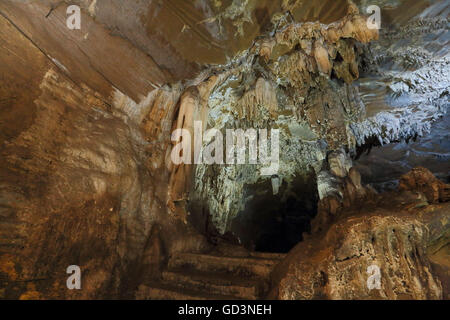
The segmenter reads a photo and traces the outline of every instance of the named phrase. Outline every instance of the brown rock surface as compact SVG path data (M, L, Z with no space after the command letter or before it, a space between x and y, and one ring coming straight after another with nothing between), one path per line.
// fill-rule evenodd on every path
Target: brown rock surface
M65 13L62 7L47 18L44 3L32 3L5 1L0 3L0 57L1 65L0 92L2 96L0 128L0 284L2 297L27 299L120 297L127 295L142 274L141 266L148 266L151 276L157 276L158 265L163 262L166 252L200 248L204 242L201 237L179 222L168 217L165 205L169 175L165 170L156 171L163 163L169 141L165 138L171 128L163 125L172 122L179 93L176 88L170 93L157 92L139 106L126 95L139 101L154 89L152 82L161 84L165 81L157 66L146 56L119 38L114 38L84 15L93 41L84 44L78 33L69 34L64 24ZM66 267L78 264L82 271L82 291L68 290L66 286ZM155 149L144 137L153 141L158 135L164 137ZM166 232L162 233L153 232L157 220ZM145 121L146 112L159 115L152 118L153 122ZM190 233L189 240L185 240L184 232ZM89 57L103 57L91 61ZM116 56L106 53L116 51ZM60 30L51 33L47 30Z
M313 235L294 249L274 273L275 287L271 297L286 299L335 298L448 298L448 212L449 188L421 168L403 177L400 184L401 193L380 198L361 183L361 177L348 161L347 149L356 145L348 124L361 119L364 112L356 87L351 85L359 76L359 64L364 45L378 38L378 32L367 28L364 18L350 1L298 1L167 0L163 1L73 0L83 8L81 30L70 30L65 26L67 1L51 0L36 1L2 0L0 4L0 298L19 299L178 298L205 297L205 292L221 298L261 298L266 294L270 271L285 255L253 252L221 242L227 236L238 242L233 235L220 236L215 250L193 226L189 204L192 199L195 166L187 164L173 164L169 157L176 141L170 141L173 129L186 129L193 135L193 121L203 120L204 130L211 125L210 110L221 97L232 120L259 126L288 117L303 122L291 131L298 133L304 152L323 161L338 194L328 194L319 203L319 212L313 224ZM384 280L382 291L370 292L364 287L365 271L369 263L379 263ZM82 291L68 290L66 267L77 264L82 270ZM221 193L221 213L229 209L224 203L231 195L216 189L220 180L213 169L207 177L214 188L205 187L209 192ZM218 230L209 225L211 216L205 205L206 229ZM316 188L315 177L305 183L309 189ZM248 273L256 279L245 279Z
M449 298L448 284L449 266L448 237L450 204L446 203L422 207L408 208L405 204L406 195L393 194L381 196L376 205L368 205L363 209L350 210L323 232L306 240L295 247L273 273L274 288L269 297L280 299L436 299ZM379 266L381 273L381 289L370 289L367 284L370 274L366 269L372 265Z
M400 178L399 186L399 190L405 190L422 192L430 203L445 202L450 200L450 185L444 183L438 179L427 169L422 167L414 168L414 169Z

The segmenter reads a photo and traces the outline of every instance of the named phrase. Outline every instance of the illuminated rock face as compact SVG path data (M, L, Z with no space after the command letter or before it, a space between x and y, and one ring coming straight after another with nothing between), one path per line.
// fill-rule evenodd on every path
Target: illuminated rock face
M419 191L434 205L426 208L406 197L420 208L409 217L379 203L375 190L363 184L351 158L375 140L385 143L425 133L448 105L445 83L433 73L445 75L448 52L433 41L412 43L414 70L389 72L385 60L394 57L399 65L409 53L387 50L383 57L383 48L395 47L397 39L367 27L366 19L350 1L275 1L245 0L158 1L80 0L70 2L81 7L81 30L69 30L66 25L66 2L54 0L34 1L4 0L0 5L0 298L113 298L148 297L145 283L168 275L165 265L185 253L253 257L245 248L223 246L223 239L240 244L251 250L286 252L301 240L317 243L317 249L294 248L276 275L277 285L271 295L278 298L377 298L361 286L365 265L398 243L417 249L420 255L393 262L387 258L379 261L384 273L412 262L418 266L412 274L390 280L381 294L381 298L445 298L448 291L445 275L445 245L436 240L447 228L422 217L435 209L444 217L448 206L437 202L448 201L448 186L435 181L430 174L405 176L401 184L403 192ZM195 121L202 121L203 129L278 129L280 133L280 158L277 174L261 176L263 165L210 165L174 164L170 157L177 143L170 138L175 129L184 129L192 134ZM391 22L399 22L403 37L421 26L408 20L421 12L427 23L423 33L439 34L449 26L439 19L449 6L421 4L405 11L408 1L381 1ZM367 72L376 70L385 81L396 78L388 87L401 97L395 103L405 102L401 95L407 90L410 98L429 102L414 113L411 104L404 104L397 122L397 110L375 110L366 89L378 81ZM66 290L66 267L77 264L82 270L83 291ZM313 280L313 292L289 285L298 269L310 278L300 280L307 285ZM359 208L364 201L373 201L373 211L360 210L359 223L345 219L347 212ZM350 260L358 243L370 250L370 256ZM423 46L432 47L436 54L423 60L417 52ZM376 211L378 204L384 213L367 222L364 216ZM379 234L387 241L373 244L366 234ZM395 223L400 239L395 243L389 229ZM413 287L398 292L397 281L405 281ZM434 232L431 236L421 232L431 225ZM343 240L344 246L329 242L330 238ZM408 19L393 19L403 10ZM297 259L310 262L309 266L296 264ZM229 259L245 269L245 261L237 261ZM212 267L228 263L214 260ZM356 2L363 13L366 3ZM325 276L314 273L322 267ZM345 283L337 279L345 272ZM353 232L357 237L352 240L347 237ZM226 295L215 286L216 294ZM434 250L424 254L428 245ZM346 283L359 281L356 287Z
M448 228L448 203L420 209L411 209L405 212L404 205L392 205L388 208L379 204L376 210L371 209L371 204L357 212L346 213L350 216L341 219L320 235L307 239L294 248L274 273L277 285L271 293L271 298L286 299L436 299L448 298L448 278L437 272L441 266L448 271L448 263L434 262L449 256L443 248L437 253L432 253L438 245L433 245ZM376 288L370 277L374 275L373 270L378 270L380 275L380 286ZM427 225L436 227L432 232L428 232ZM384 201L393 199L385 196ZM397 199L403 197L396 194ZM395 207L397 211L390 211Z

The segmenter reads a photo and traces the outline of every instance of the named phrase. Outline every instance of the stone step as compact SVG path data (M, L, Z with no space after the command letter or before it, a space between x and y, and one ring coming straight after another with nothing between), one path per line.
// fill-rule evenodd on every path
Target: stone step
M178 270L171 270L162 272L162 277L164 281L177 284L177 286L194 288L197 290L214 294L233 296L249 300L254 300L260 298L268 289L267 283L262 279L245 279L230 275L196 271L188 272L185 270L180 269Z
M251 257L267 259L279 260L280 261L284 259L287 255L288 254L280 253L276 253L258 252L251 252L250 255Z
M267 278L279 260L275 259L269 259L253 257L227 257L210 255L187 253L180 253L171 257L169 261L169 269L179 269L203 271L214 273L224 273L233 274L246 277L258 277Z
M186 288L181 288L170 283L162 282L154 282L139 286L135 297L139 300L238 300L238 298L234 296L212 294Z

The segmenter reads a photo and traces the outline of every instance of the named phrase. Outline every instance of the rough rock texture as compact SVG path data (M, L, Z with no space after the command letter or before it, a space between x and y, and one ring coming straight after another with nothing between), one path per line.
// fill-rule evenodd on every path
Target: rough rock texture
M380 191L397 188L399 179L401 175L405 174L415 167L425 167L441 180L450 183L450 113L447 113L443 118L439 120L433 125L429 134L414 140L406 141L372 148L370 152L362 154L358 160L354 161L354 165L361 174L363 181Z
M164 260L168 252L202 247L204 241L180 221L169 217L165 208L169 178L167 170L156 170L163 165L165 152L170 142L168 138L180 90L154 92L145 97L154 88L152 82L165 82L163 75L158 78L158 67L145 55L122 39L109 35L102 27L83 15L84 27L90 30L91 40L79 40L80 33L71 33L65 26L65 11L62 7L45 18L50 9L41 2L2 1L0 5L1 82L0 199L1 218L0 223L0 296L10 298L89 298L126 296L143 275L157 276L158 267ZM74 264L81 266L84 291L71 291L66 288L66 267ZM109 49L117 53L116 58L106 54Z
M358 171L352 165L351 160L342 150L330 153L328 160L328 166L318 174L318 180L319 200L318 204L317 215L311 223L311 232L316 233L320 232L326 228L350 208L370 200L376 195L376 191L369 186L363 186L361 183L361 177Z
M13 140L5 141L2 152L2 187L1 191L2 217L2 253L11 258L9 262L18 274L10 274L12 282L30 281L29 285L55 286L53 294L57 297L60 289L64 289L64 270L75 261L85 269L85 286L90 289L84 292L84 298L92 298L100 291L105 291L109 275L117 265L121 253L116 245L118 238L130 236L122 222L133 219L143 205L149 205L135 200L142 192L139 182L140 169L135 157L134 147L131 143L129 128L120 120L105 112L106 106L88 92L80 93L72 84L51 69L45 74L41 87L41 94L36 101L36 110L30 127L23 131ZM89 100L98 107L97 111L84 109L79 104ZM7 296L14 296L16 287L7 286ZM131 253L124 245L121 256Z
M279 25L274 37L258 40L232 67L212 92L208 102L209 114L208 125L225 133L225 129L280 129L280 160L279 169L276 173L280 185L285 184L286 193L290 192L296 179L307 179L311 172L318 173L328 152L343 147L355 150L356 142L348 123L361 121L364 113L364 107L359 99L357 89L349 84L359 77L358 64L362 44L378 38L377 30L368 29L365 20L358 12L355 6L350 5L346 16L325 26L319 23L298 23ZM248 199L242 197L251 186L266 182L273 177L260 174L267 164L253 165L217 166L197 165L195 171L195 185L191 197L194 203L193 211L211 214L211 223L222 234L231 230L233 219L241 212L245 212ZM274 191L266 188L265 192L268 197Z
M218 257L241 253L237 266L248 269L247 250L234 246L211 250L212 244L225 240L255 248L244 221L251 224L266 214L268 224L281 219L279 234L290 234L289 247L306 238L281 266L274 298L356 298L375 297L361 286L365 264L376 260L387 274L395 274L384 286L380 298L448 298L448 205L448 188L420 169L401 179L404 192L388 207L371 188L363 186L350 158L375 140L383 144L425 133L448 105L448 82L437 80L448 77L448 52L443 44L448 27L447 6L442 4L414 6L411 23L399 24L399 36L382 32L380 42L369 48L367 44L380 38L378 31L367 28L366 18L352 1L318 1L203 0L192 2L182 0L152 1L87 0L1 0L0 5L0 298L42 299L63 298L150 298L144 285L167 277L166 265L184 254L208 253ZM277 174L261 176L264 165L206 165L174 164L170 156L177 144L170 136L175 129L194 130L194 121L203 120L202 132L208 129L280 129L280 162ZM394 96L386 105L400 107L386 112L371 108L363 83L369 87L378 76ZM81 266L83 291L71 291L66 288L66 268L73 264ZM81 31L66 28L67 5L76 3L82 7ZM411 35L410 51L396 50ZM270 233L261 235L267 245L277 236ZM298 230L314 232L310 240ZM389 71L389 59L394 59L396 67ZM192 160L195 153L182 154Z
M150 281L140 286L136 293L136 299L171 299L194 300L220 300L224 299L229 300L241 299L252 300L265 298L269 287L269 274L285 255L279 254L257 253L244 254L238 247L233 247L231 252L225 253L212 252L208 254L200 254L184 253L172 255L168 263L168 269L162 272L162 278L158 281Z
M449 267L448 235L450 207L448 203L429 205L418 192L400 191L375 197L370 201L366 201L363 206L351 206L337 220L295 247L273 273L274 288L269 297L283 299L449 299L448 283ZM370 289L367 284L370 274L367 268L372 265L379 266L381 273L381 289Z
M355 164L362 175L363 180L380 191L397 188L399 176L420 165L426 167L442 180L448 181L450 147L447 142L449 130L448 98L449 80L448 46L449 26L449 7L447 1L372 1L381 7L382 23L379 41L371 43L364 57L362 77L358 82L362 100L366 107L367 120L351 126L356 135L364 147L382 145L373 149L368 155L364 154ZM368 1L361 1L361 11ZM392 141L400 143L387 144Z

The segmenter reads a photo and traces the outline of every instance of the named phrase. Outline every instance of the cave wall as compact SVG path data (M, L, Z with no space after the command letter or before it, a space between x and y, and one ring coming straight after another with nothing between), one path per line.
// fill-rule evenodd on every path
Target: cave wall
M0 5L1 40L2 48L0 54L2 74L0 89L2 94L1 147L1 267L2 297L17 298L80 298L117 297L128 294L138 278L156 276L167 251L199 248L203 242L193 234L188 242L182 239L189 229L183 223L167 219L166 201L169 176L166 170L161 168L168 142L157 143L159 137L168 135L173 116L181 89L155 92L155 84L163 84L168 80L151 59L123 39L112 35L84 11L82 31L72 32L64 26L66 16L64 6L56 7L46 19L51 7L43 2L4 1ZM82 267L84 291L69 291L66 287L66 267L74 264Z
M222 75L224 79L213 90L207 103L209 111L208 127L219 130L225 135L226 129L280 129L280 150L279 167L275 175L290 186L295 178L306 179L312 170L317 176L321 171L324 162L331 151L344 148L351 152L356 149L356 139L349 126L362 120L365 113L365 107L359 98L358 89L350 84L359 77L359 62L364 44L379 37L377 30L369 29L355 6L349 6L345 17L331 23L325 27L318 22L292 23L285 22L274 31L274 36L268 36L259 40ZM261 174L267 165L260 163L256 165L196 165L194 185L191 198L195 204L194 215L211 215L211 223L222 235L230 230L233 220L239 213L246 210L247 194L252 185L269 181L274 177ZM309 187L314 188L314 182Z
M280 263L272 274L273 287L269 297L280 299L329 299L336 300L347 299L433 300L449 298L448 274L449 276L449 250L448 241L450 205L448 201L450 186L437 179L427 168L419 167L401 177L398 189L394 191L378 194L368 186L361 186L359 174L351 167L343 189L343 202L339 204L338 198L328 198L320 200L318 214L313 221L313 233L291 250L285 260ZM371 286L375 268L378 270L380 285L376 288Z
M232 229L233 219L245 210L247 201L243 194L261 181L267 187L272 176L261 179L258 166L206 166L172 165L168 159L175 142L169 139L173 130L179 128L192 129L192 121L203 120L205 128L281 128L283 150L279 175L287 185L314 172L311 194L320 198L318 219L312 228L320 233L336 220L336 207L346 208L346 196L362 189L359 178L350 168L349 157L374 134L385 143L420 132L425 133L433 119L425 119L423 131L403 125L392 136L379 128L386 117L365 119L367 109L353 83L359 78L367 43L378 38L378 32L367 29L364 18L352 3L344 1L323 1L319 7L308 1L227 1L199 1L196 6L184 1L137 1L128 7L121 1L73 1L82 7L82 30L71 31L65 26L67 1L28 1L5 0L0 3L0 217L0 298L72 298L127 297L143 279L156 277L170 254L181 251L202 251L210 247L201 233L208 233L210 224L220 235ZM87 290L69 292L65 286L67 265L78 264L83 270L83 285ZM420 261L420 280L429 290L412 298L440 298L443 292L433 277L423 281L429 261ZM317 293L295 296L288 287L279 291L279 298L315 297ZM330 298L367 296L365 292L352 294L341 292L325 295ZM398 227L407 234L411 225L422 227L419 220ZM429 84L425 81L417 84L412 93L417 94ZM375 223L384 227L392 222L391 217ZM197 201L200 205L190 213L189 204ZM427 241L417 235L415 244ZM400 297L387 292L386 297ZM418 119L411 117L407 125Z
M275 272L276 285L271 298L300 300L307 299L413 299L448 299L447 275L438 271L439 265L434 267L432 255L427 244L435 240L422 219L433 211L434 224L439 226L436 230L438 239L448 227L448 205L438 205L415 213L415 218L410 215L399 215L388 210L383 213L367 210L363 216L342 219L319 238L309 239L299 245L290 252L289 258L282 263ZM373 265L379 266L381 273L381 288L372 291L367 284L371 274L367 268ZM445 248L440 257L446 256Z

